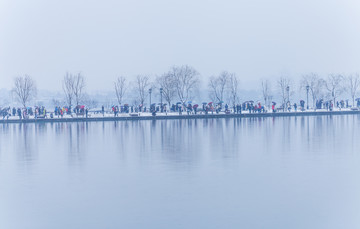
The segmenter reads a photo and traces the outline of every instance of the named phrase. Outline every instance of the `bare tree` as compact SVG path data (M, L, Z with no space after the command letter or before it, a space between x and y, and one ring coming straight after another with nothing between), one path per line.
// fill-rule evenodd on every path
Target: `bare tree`
M74 82L73 80L73 76L69 73L67 72L64 77L63 82L63 89L65 96L65 100L67 104L70 108L72 107L74 98L73 87Z
M355 97L357 96L360 84L360 77L358 73L351 75L347 77L347 82L349 90L349 92L351 96L353 103L353 108L355 105Z
M135 85L135 89L137 92L138 96L138 100L142 106L143 105L144 105L146 99L148 95L147 89L148 90L150 87L150 78L147 76L139 75L136 78Z
M63 90L65 94L65 98L67 103L70 108L73 104L74 100L76 105L79 105L82 99L83 99L85 86L85 78L79 73L74 75L70 73L66 73L63 80Z
M234 108L237 105L235 104L239 102L239 97L238 93L239 87L239 80L235 73L230 73L229 75L228 84L228 88L230 96L230 100Z
M118 77L116 81L114 82L114 86L116 95L119 105L123 104L122 103L122 100L125 94L127 89L126 78L121 76L122 77Z
M288 101L289 101L290 91L290 79L285 77L280 77L278 81L278 86L281 98L282 98L282 103L283 109L285 112L285 106Z
M336 99L344 90L344 89L341 84L344 78L341 74L330 74L325 82L325 88L326 88L330 96L333 100L335 106Z
M322 93L323 89L323 88L325 84L324 80L319 77L318 74L314 73L308 73L310 74L303 75L300 84L300 88L306 91L307 90L306 87L309 86L309 91L312 99L312 103L315 110L316 108L316 102L320 97Z
M171 73L172 72L167 72L169 73L165 73L157 78L156 80L158 85L162 88L163 88L163 96L166 102L171 106L171 102L174 98L176 94L175 81L175 79Z
M261 81L262 89L262 93L265 105L268 106L270 105L271 92L271 88L270 81L266 79L265 79Z
M209 98L212 100L210 101L214 101L218 100L217 95L217 78L213 76L211 76L209 80L208 86L209 90Z
M14 86L12 90L13 95L15 96L18 101L22 104L25 109L27 104L27 103L31 101L32 99L36 97L37 91L37 89L34 80L28 75L24 75L26 76L20 76L15 78L14 81Z
M224 98L225 91L230 75L228 72L224 71L223 71L216 77L211 77L208 85L210 92L210 99L212 99L212 101L222 102Z
M85 80L81 73L79 73L73 76L74 79L73 90L76 105L79 105L84 94L85 84Z
M192 67L186 65L178 67L174 65L170 71L170 72L174 78L174 81L176 92L180 101L184 106L186 102L187 101L192 98L194 91L198 88L199 80L199 73Z

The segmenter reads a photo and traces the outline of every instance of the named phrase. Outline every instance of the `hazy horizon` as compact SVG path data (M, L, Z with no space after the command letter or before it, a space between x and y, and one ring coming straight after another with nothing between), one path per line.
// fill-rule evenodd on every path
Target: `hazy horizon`
M277 77L283 74L298 78L301 73L316 72L322 75L335 72L344 73L352 73L360 70L357 61L360 56L359 32L360 14L360 3L355 1L314 1L306 0L287 1L283 0L267 1L263 0L247 1L167 1L163 0L145 1L123 1L107 0L99 2L81 0L77 1L13 0L0 0L0 88L11 89L14 76L28 74L34 78L39 89L57 91L61 91L61 82L65 72L82 72L87 79L87 91L112 90L112 83L117 76L123 75L130 79L138 74L148 74L153 77L167 71L171 66L186 64L197 68L203 80L224 70L237 73L241 80L241 84L256 90L260 79Z

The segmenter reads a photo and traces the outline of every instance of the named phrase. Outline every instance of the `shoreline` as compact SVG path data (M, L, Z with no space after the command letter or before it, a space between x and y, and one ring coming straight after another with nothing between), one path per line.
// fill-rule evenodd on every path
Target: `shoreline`
M246 118L277 117L312 116L352 115L359 115L360 111L315 111L295 112L263 113L253 113L231 114L207 114L187 115L186 113L182 115L163 115L151 116L147 115L141 116L131 116L105 117L92 117L84 118L86 117L66 118L56 118L34 119L0 119L0 124L15 123L45 123L68 122L93 122L116 121L128 121L151 120L167 120L190 119L207 119L230 118Z

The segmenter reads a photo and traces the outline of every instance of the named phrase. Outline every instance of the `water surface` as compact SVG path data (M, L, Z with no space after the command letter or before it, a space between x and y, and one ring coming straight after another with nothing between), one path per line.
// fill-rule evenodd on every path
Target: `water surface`
M360 115L343 116L293 117L235 119L131 121L78 123L0 124L0 228L19 229L65 228L69 229L86 228L215 228L360 228Z

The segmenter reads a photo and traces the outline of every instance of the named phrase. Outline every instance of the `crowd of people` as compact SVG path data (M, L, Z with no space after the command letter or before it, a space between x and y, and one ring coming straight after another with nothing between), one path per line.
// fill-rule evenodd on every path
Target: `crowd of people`
M55 117L59 118L63 118L66 114L67 115L71 117L78 116L84 116L88 117L88 108L85 108L85 106L77 106L73 109L70 108L66 106L62 107L57 106L55 107L53 112L49 112L44 106L39 107L37 106L33 108L32 107L20 108L12 107L14 108L8 107L1 109L0 110L0 114L2 115L3 119L8 119L11 117L18 117L18 119L28 119L32 117L36 119L53 118Z
M31 116L34 116L34 118L47 118L47 116L48 112L46 110L44 106L39 107L37 106L33 108L31 107L24 108L20 108L12 107L14 108L8 107L4 108L0 110L2 117L3 115L3 119L8 119L10 116L17 117L20 119L27 119Z
M50 114L51 118L54 116L51 114L53 114L59 118L59 117L63 118L65 114L66 115L70 115L72 118L75 114L75 116L88 116L89 109L87 108L83 105L76 105L74 109L70 109L72 108L67 106L62 107L56 106L53 113L51 113Z
M151 113L151 115L155 116L159 113L168 114L169 112L181 115L185 112L189 115L206 114L217 114L221 113L230 114L240 114L243 112L252 113L279 112L304 111L310 108L305 107L305 100L300 100L298 104L296 103L291 104L289 101L278 107L274 101L269 106L265 106L260 102L248 101L230 106L227 104L221 103L205 102L201 104L183 103L179 102L168 107L168 104L151 104L149 108L143 105L133 106L129 106L129 104L120 105L115 105L107 109L103 106L99 109L90 111L96 114L102 114L103 117L106 114L111 114L115 117L119 116L119 114L129 114ZM89 109L83 105L78 105L73 108L66 106L56 106L53 111L49 111L43 106L29 107L25 108L7 107L0 110L3 119L9 119L9 117L17 117L20 119L27 119L31 117L36 119L51 118L78 117L90 117ZM334 108L334 104L338 110L351 107L347 101L341 100L334 103L332 100L326 101L322 100L316 101L314 110L324 109L331 112ZM360 100L357 100L357 107L360 107Z

